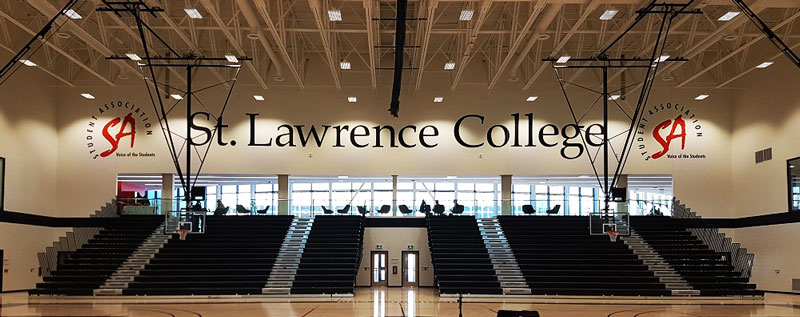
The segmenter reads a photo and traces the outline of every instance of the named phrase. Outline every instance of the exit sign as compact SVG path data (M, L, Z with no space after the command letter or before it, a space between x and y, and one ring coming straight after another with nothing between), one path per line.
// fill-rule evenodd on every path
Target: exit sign
M383 245L382 247L382 244L377 244L376 247L378 249L382 249Z
M414 245L412 244L408 244L407 247L409 249L413 249L414 247Z

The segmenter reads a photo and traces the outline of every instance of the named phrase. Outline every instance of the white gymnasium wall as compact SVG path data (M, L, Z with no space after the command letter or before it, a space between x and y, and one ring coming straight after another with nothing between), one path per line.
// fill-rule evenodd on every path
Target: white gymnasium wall
M10 80L0 87L0 156L6 158L5 210L30 213L50 216L58 214L56 171L57 170L58 138L57 102L54 92L50 88L51 82L49 77L42 72L23 66ZM9 260L8 273L3 273L3 290L33 289L35 283L41 280L38 276L38 262L36 254L52 243L65 230L42 227L0 223L0 249L4 249L4 258Z
M731 216L742 217L788 211L786 159L800 156L800 145L798 141L800 120L800 72L781 56L773 66L744 77L739 84L746 85L746 89L739 90L733 106L732 137L732 171L733 189L730 199L734 207ZM791 291L791 279L800 279L800 258L795 251L796 241L800 240L800 224L786 224L733 230L735 240L755 254L753 280L761 289L784 291ZM755 152L769 147L773 149L773 160L755 165Z
M484 84L467 84L451 92L449 88L450 79L448 73L434 73L426 78L419 92L403 94L399 119L390 117L387 111L390 87L380 85L377 98L370 88L348 88L340 92L332 88L310 85L301 93L288 81L264 91L257 87L239 84L233 94L224 120L228 125L224 139L239 142L235 147L212 147L204 172L213 173L316 175L502 175L588 174L592 172L585 157L573 160L562 159L559 153L561 146L546 149L536 140L537 147L467 148L458 145L453 138L453 125L458 118L467 114L481 114L487 118L482 127L473 118L464 125L463 134L472 143L484 137L488 127L496 123L513 126L511 113L534 113L536 131L549 122L562 126L573 122L553 75L544 76L540 85L526 92L516 86L500 85L489 95ZM104 87L59 90L59 165L67 168L59 168L59 199L68 203L62 215L83 215L112 198L115 192L115 174L120 173L153 173L172 172L173 167L159 130L155 128L152 136L137 136L134 152L155 152L156 158L109 157L95 160L90 156L86 140L89 120L105 102L120 100L134 102L152 115L152 108L143 84L133 81L129 87L114 88ZM700 121L704 135L701 139L690 136L682 153L705 154L707 159L664 159L647 161L634 153L625 172L639 174L674 174L676 196L711 215L728 215L731 208L724 198L730 195L730 99L721 94L700 103L692 100L700 91L689 89L657 89L650 99L649 105L671 102L688 105ZM353 148L347 140L345 149L333 147L335 132L331 129L322 147L245 147L249 137L249 119L244 113L261 113L256 122L259 142L268 134L277 137L276 127L281 124L330 125L391 125L398 129L408 124L436 126L439 130L436 148ZM585 110L595 97L573 89L573 101ZM622 113L617 112L611 119L612 133L627 127ZM171 126L183 132L186 123L180 117L186 111L179 107ZM601 119L600 107L596 106L587 117L592 124ZM98 98L88 101L78 95L86 89ZM520 125L523 145L527 134L527 125L523 120ZM106 113L98 122L106 122L120 113ZM263 94L267 100L259 103L252 98L252 94ZM524 101L527 95L538 95L540 100L530 103ZM347 95L358 95L358 103L346 103ZM438 95L445 96L445 103L433 103L432 98ZM119 152L130 152L128 141L124 140ZM108 143L101 139L98 146L108 148ZM632 97L626 105L635 103ZM672 147L678 149L677 140Z
M419 286L424 287L434 287L434 278L432 261L430 252L428 246L428 238L426 228L393 228L370 227L365 228L363 246L362 257L356 280L356 286L371 286L371 262L370 255L372 251L388 251L388 286L402 286L402 251L419 251ZM397 265L397 274L392 274L392 267ZM413 244L414 249L408 249L408 244ZM378 244L382 244L382 249L377 249Z

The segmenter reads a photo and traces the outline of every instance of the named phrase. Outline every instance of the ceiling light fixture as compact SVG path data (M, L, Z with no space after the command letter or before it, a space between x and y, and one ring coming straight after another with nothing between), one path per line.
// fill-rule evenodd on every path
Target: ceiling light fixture
M444 69L447 70L453 70L455 68L456 64L456 63L452 61L449 61L444 64Z
M350 70L351 68L351 63L349 61L343 60L340 63L340 69L345 70Z
M225 55L226 60L231 63L238 63L239 61L237 57L233 55Z
M439 103L443 102L443 97L434 97L433 102L435 103Z
M189 17L193 19L202 19L203 17L197 9L193 8L185 8L184 10Z
M571 57L569 56L561 56L556 62L561 64L566 63L570 60Z
M81 96L87 99L88 99L92 100L96 98L91 94L89 93L81 93Z
M468 21L472 20L474 14L474 10L468 10L464 9L466 10L462 10L459 17L459 20L464 21Z
M457 179L457 176L446 176L445 179Z
M37 64L29 60L25 59L20 59L19 62L23 63L25 65L30 67L34 67L38 65Z
M137 53L129 53L124 54L130 59L134 61L140 61L142 60L141 57L136 54Z
M662 55L654 61L657 63L663 62L667 60L672 56L668 55Z
M342 14L340 10L338 9L331 9L329 10L328 11L328 16L330 21L334 21L334 22L338 21L342 21Z
M255 100L259 101L263 101L266 99L261 95L255 95L253 96Z
M710 96L706 94L702 94L695 97L695 100L703 100L709 97Z
M772 65L775 62L770 61L766 61L756 66L756 68L763 69L768 67Z
M353 96L349 96L351 97L347 97L347 101L350 103L356 103L357 101L357 97Z
M608 9L600 16L600 20L606 21L609 20L610 20L620 11L612 9Z
M77 20L78 19L82 19L82 16L72 9L68 9L62 12L71 19Z
M345 175L341 175L337 177L340 179L347 179L350 177Z
M172 94L170 95L173 99L177 100L181 100L184 98L181 95L177 94Z
M538 98L538 96L531 96L527 97L526 101L528 102L532 102L537 100Z
M724 22L732 20L734 18L740 14L740 12L736 11L730 11L718 18L718 21L722 21Z
M622 96L618 94L614 94L616 95L612 95L607 99L612 100L617 100Z

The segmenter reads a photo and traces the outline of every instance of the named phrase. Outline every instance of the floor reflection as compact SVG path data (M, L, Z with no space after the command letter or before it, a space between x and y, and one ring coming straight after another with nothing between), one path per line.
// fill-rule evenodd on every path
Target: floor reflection
M455 298L440 298L434 288L398 287L380 287L376 288L357 288L353 298L311 298L271 299L253 303L241 302L224 303L202 298L203 303L159 304L109 304L99 300L86 303L52 304L29 304L27 294L22 293L0 294L0 316L52 317L57 316L69 317L84 316L134 316L151 317L159 316L192 317L269 316L337 317L341 316L408 317L459 316L458 303ZM479 316L496 316L498 310L537 310L542 316L619 317L645 316L650 317L691 317L800 316L800 295L767 294L764 304L754 303L746 305L707 305L703 304L681 305L659 304L648 305L639 303L623 304L577 304L535 303L525 300L504 298L468 300L463 304L463 315L472 317Z

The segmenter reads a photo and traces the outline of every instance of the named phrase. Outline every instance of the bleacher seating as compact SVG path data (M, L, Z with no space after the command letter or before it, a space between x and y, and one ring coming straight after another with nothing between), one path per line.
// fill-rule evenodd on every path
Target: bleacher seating
M37 289L30 292L32 294L73 295L92 295L94 289L98 288L140 245L163 221L163 216L122 216L113 224L105 227L95 236L77 250L67 255L65 261L57 266L57 270L52 272L52 276L44 277L44 283L37 283Z
M127 295L208 295L261 294L286 234L294 216L208 216L205 234L189 234L185 240L179 240L176 234L140 273L122 294Z
M627 246L621 241L611 242L608 236L593 236L588 233L589 217L571 216L498 216L499 221L524 276L534 295L608 295L631 296L666 296L670 293Z
M360 216L316 216L306 243L299 267L291 290L291 294L354 294L355 281L362 254L362 246L364 226L364 218Z
M755 289L755 285L748 283L749 279L736 271L730 261L730 253L714 251L684 227L672 218L663 216L636 216L631 218L631 224L633 228L660 256L694 288L700 291L702 296L751 295L763 296L763 292Z
M434 267L435 280L440 292L444 294L502 294L502 290L489 256L475 218L471 216L432 216L428 219L428 236L430 249Z

